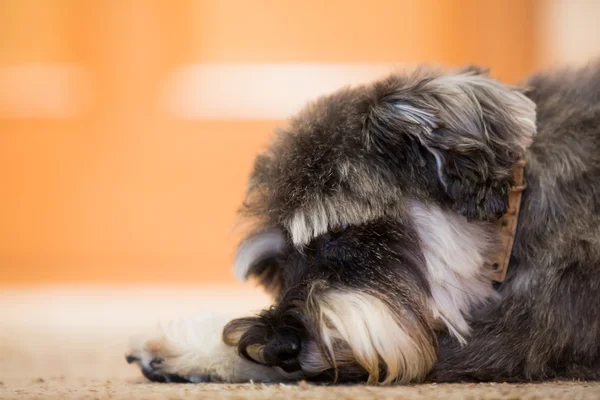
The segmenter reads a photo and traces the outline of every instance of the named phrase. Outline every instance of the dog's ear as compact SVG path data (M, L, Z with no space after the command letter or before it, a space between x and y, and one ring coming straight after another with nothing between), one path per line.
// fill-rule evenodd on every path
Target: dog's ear
M469 67L456 73L446 74L419 71L407 79L393 76L374 86L376 101L371 107L365 128L371 142L379 141L378 147L393 150L399 136L407 135L432 154L440 183L457 210L470 219L490 219L506 212L506 195L513 182L512 166L522 155L531 142L536 131L535 118L535 104L516 88L510 87L488 77L486 71L473 67Z
M274 296L281 290L283 282L282 275L283 255L286 244L285 237L282 232L276 229L271 229L253 233L243 240L238 247L234 263L234 271L237 278L245 282L250 278L256 278L259 284L265 288L265 290Z

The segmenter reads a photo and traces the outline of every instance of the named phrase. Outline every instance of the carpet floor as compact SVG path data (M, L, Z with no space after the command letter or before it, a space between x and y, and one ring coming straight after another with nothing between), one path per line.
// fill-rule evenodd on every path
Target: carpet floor
M240 311L239 303L244 304L244 309L257 309L268 301L263 295L252 289L236 287L213 287L199 288L133 287L53 287L18 289L2 289L0 295L0 399L214 399L333 399L338 400L358 398L401 399L600 399L600 382L549 382L538 384L462 384L442 385L430 384L390 387L356 386L317 386L303 382L294 385L272 384L156 384L145 381L137 369L125 363L124 356L129 336L140 333L157 322L209 309L216 304L224 311Z

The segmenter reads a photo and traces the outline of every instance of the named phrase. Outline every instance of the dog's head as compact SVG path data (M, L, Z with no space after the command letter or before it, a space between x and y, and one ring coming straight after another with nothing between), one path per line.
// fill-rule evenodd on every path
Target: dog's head
M308 377L336 377L341 381L367 378L370 382L417 381L424 378L437 358L437 332L445 329L462 341L468 333L468 312L494 293L484 266L496 250L496 227L491 221L507 209L506 196L512 182L512 165L523 153L535 132L535 105L519 91L495 81L479 70L471 68L452 74L423 69L409 76L394 75L371 85L340 90L309 105L277 134L267 151L257 157L242 212L256 221L256 229L240 244L235 269L240 278L256 277L275 297L275 305L256 317L234 320L224 330L224 341L237 347L245 358L291 371L300 369Z

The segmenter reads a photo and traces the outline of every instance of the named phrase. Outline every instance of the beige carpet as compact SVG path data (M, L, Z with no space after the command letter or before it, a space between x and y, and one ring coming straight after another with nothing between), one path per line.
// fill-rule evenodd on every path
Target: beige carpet
M146 382L135 368L126 364L123 357L129 336L142 332L156 322L218 307L220 311L229 312L245 309L256 309L268 300L257 291L230 287L190 288L138 287L105 288L64 288L56 287L21 290L1 289L0 297L0 399L192 399L226 398L231 399L257 399L326 398L338 400L356 398L411 399L600 399L600 384L593 382L555 382L532 385L485 384L453 385L425 385L385 387L351 386L325 387L306 384L291 385L153 384Z

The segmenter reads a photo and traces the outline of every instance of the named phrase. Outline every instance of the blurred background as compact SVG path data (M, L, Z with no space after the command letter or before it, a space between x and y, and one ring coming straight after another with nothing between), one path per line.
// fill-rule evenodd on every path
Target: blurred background
M448 67L472 63L490 67L494 76L515 84L534 70L556 64L583 62L600 51L600 2L593 0L376 0L368 2L353 0L0 0L0 284L9 285L52 283L233 283L230 267L236 239L232 231L252 160L278 123L312 97L347 84L371 80L397 68L409 68L419 63L432 63Z
M230 267L235 248L234 223L252 161L277 126L307 100L345 85L370 81L396 69L409 69L422 62L448 67L477 64L491 68L494 77L516 84L533 71L557 65L582 63L600 54L600 2L593 0L267 0L0 0L0 377L18 379L47 373L104 376L122 374L126 366L122 359L128 335L136 328L199 310L237 311L261 306L269 301L258 291L235 282Z

